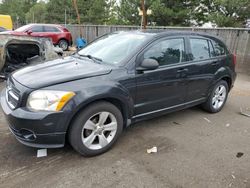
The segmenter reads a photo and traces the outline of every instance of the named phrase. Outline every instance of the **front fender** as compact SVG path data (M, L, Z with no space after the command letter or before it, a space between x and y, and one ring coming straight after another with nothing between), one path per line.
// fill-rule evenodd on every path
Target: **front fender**
M133 111L134 102L133 99L129 93L130 92L121 86L122 85L116 84L106 84L97 88L95 87L87 88L77 93L77 96L75 100L77 100L77 107L74 111L78 112L80 108L81 109L85 107L89 104L91 103L99 100L112 99L119 101L122 106L123 110L125 110L128 118L132 117Z
M49 87L47 89L61 90L70 91L74 91L76 94L70 102L64 107L63 111L67 114L68 118L68 122L66 123L66 127L63 129L66 131L72 120L78 112L85 108L91 103L102 100L113 101L111 100L118 101L122 109L122 112L125 119L125 122L133 116L133 112L134 102L133 98L127 89L117 82L108 80L104 80L100 79L89 79L73 81L58 85Z

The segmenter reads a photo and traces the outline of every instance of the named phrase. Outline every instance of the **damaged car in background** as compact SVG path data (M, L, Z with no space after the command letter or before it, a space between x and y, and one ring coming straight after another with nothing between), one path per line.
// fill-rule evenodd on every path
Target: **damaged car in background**
M55 59L62 55L63 51L59 48L54 47L50 38L42 38L26 36L16 36L5 34L0 34L0 76L2 79L6 79L10 73L16 70L28 65L42 63L46 61Z

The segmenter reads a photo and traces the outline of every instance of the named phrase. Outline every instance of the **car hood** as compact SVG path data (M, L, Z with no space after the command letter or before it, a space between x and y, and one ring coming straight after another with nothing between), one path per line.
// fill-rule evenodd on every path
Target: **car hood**
M91 60L86 59L80 59L72 57L68 57L63 59L58 59L44 63L24 68L17 71L12 74L12 78L21 84L27 87L34 89L40 88L69 81L91 77L107 74L111 72L112 67L107 65L95 63Z

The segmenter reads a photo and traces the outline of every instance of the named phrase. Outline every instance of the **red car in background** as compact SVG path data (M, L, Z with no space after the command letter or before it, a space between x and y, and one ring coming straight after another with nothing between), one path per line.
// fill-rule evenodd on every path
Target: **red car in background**
M33 37L44 37L51 38L54 45L57 45L64 50L64 51L68 49L68 47L72 45L72 36L70 32L64 27L60 25L50 24L30 24L23 26L13 31L11 31L7 32L13 35L29 35Z

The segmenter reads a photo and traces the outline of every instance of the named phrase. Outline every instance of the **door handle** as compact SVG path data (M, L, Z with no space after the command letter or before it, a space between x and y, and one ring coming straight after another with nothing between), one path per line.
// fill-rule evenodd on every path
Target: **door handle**
M186 68L182 69L177 70L177 74L178 73L188 72L188 69Z
M177 71L176 77L179 78L183 78L187 77L188 68L187 70L187 68L183 68L178 70Z
M215 61L217 62L212 62L212 66L215 66L219 64L219 62Z

